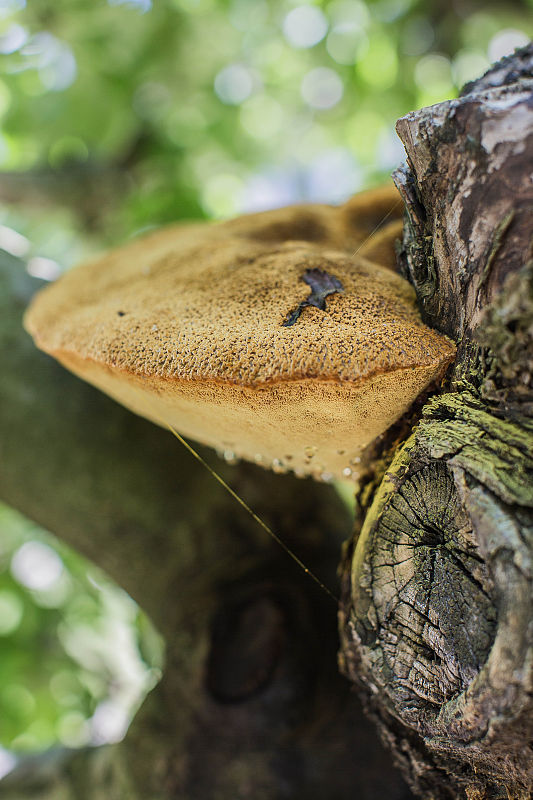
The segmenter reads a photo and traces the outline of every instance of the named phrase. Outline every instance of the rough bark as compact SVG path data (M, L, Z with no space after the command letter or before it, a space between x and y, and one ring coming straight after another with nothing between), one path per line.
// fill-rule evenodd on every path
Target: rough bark
M351 543L343 568L344 584L341 618L343 669L362 689L370 709L413 790L426 798L529 798L533 783L532 629L533 467L533 270L531 247L533 228L533 50L533 45L502 61L479 81L467 86L460 98L401 118L396 127L407 151L407 166L395 176L407 208L400 265L416 289L425 320L457 341L459 354L441 394L426 403L418 426L391 460L384 457L373 481L360 496L366 512L357 543Z
M390 764L347 681L338 675L336 664L335 604L292 562L185 451L170 434L137 417L66 372L51 359L36 350L20 323L23 310L38 282L26 275L22 262L2 254L0 268L0 497L43 525L102 567L146 609L167 641L165 677L146 700L122 744L106 748L48 754L25 764L1 782L2 800L33 797L137 800L206 800L210 798L351 798L355 787L360 798L407 798L408 789ZM351 527L349 517L331 487L271 474L249 465L234 468L218 461L215 466L321 578L333 588L340 543Z

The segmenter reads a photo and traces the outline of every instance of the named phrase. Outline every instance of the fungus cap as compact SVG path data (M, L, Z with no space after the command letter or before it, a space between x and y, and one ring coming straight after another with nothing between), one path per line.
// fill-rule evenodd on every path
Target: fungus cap
M412 287L385 263L393 264L392 235L398 233L400 223L394 219L365 244L373 228L398 201L396 191L389 188L361 194L342 207L300 206L246 216L228 222L172 226L135 241L75 269L38 294L27 313L25 323L40 348L132 410L160 424L167 423L185 435L225 453L227 457L245 458L281 471L287 469L321 478L357 475L366 447L406 412L418 395L432 382L439 379L455 354L453 343L421 323ZM315 303L325 282L329 287Z

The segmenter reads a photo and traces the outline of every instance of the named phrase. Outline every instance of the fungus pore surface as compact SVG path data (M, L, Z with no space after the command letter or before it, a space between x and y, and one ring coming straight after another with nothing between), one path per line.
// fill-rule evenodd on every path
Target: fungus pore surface
M293 207L241 217L230 222L173 226L143 237L73 270L39 293L27 312L25 323L40 348L135 412L224 452L227 458L242 457L281 471L286 469L320 478L358 476L367 446L399 418L430 383L439 379L455 354L453 343L421 323L412 287L394 271L394 238L399 234L401 209L396 191L389 187L360 194L339 208L313 205ZM312 291L303 278L309 270L321 270L343 288L326 295L323 309L304 303ZM303 305L294 325L283 325L290 313ZM379 231L374 231L388 211L390 215Z

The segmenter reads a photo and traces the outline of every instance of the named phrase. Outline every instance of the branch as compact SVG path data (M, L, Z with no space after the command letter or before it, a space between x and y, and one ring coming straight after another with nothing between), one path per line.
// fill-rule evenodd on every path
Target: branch
M297 798L352 797L356 784L361 798L405 799L405 786L389 763L347 682L339 676L336 665L335 604L294 564L175 441L170 434L137 417L77 379L37 350L21 326L21 314L37 284L16 260L3 254L0 263L0 496L93 560L119 582L149 613L167 641L167 666L162 682L151 692L121 746L78 752L28 765L2 783L2 800L24 797L38 784L40 800L54 800L62 790L66 796L84 797L126 797L130 800L203 800L207 797ZM331 487L265 472L249 465L234 468L217 461L216 468L324 581L334 587L340 544L349 529L349 517Z
M0 173L0 203L8 205L22 205L27 209L43 210L53 206L63 206L74 211L88 230L96 230L105 225L105 217L117 204L131 186L131 174L115 164L101 165L90 164L70 164L64 167L54 168L37 168L26 172L14 171Z

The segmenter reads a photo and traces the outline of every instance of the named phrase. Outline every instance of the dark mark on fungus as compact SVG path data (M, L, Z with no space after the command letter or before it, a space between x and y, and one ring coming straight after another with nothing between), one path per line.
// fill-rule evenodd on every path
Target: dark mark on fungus
M288 327L292 326L299 318L303 310L307 306L313 306L325 312L325 300L327 296L335 293L344 291L343 285L339 279L324 270L314 268L307 270L301 278L311 289L311 294L294 310L289 314L283 324L283 326Z

